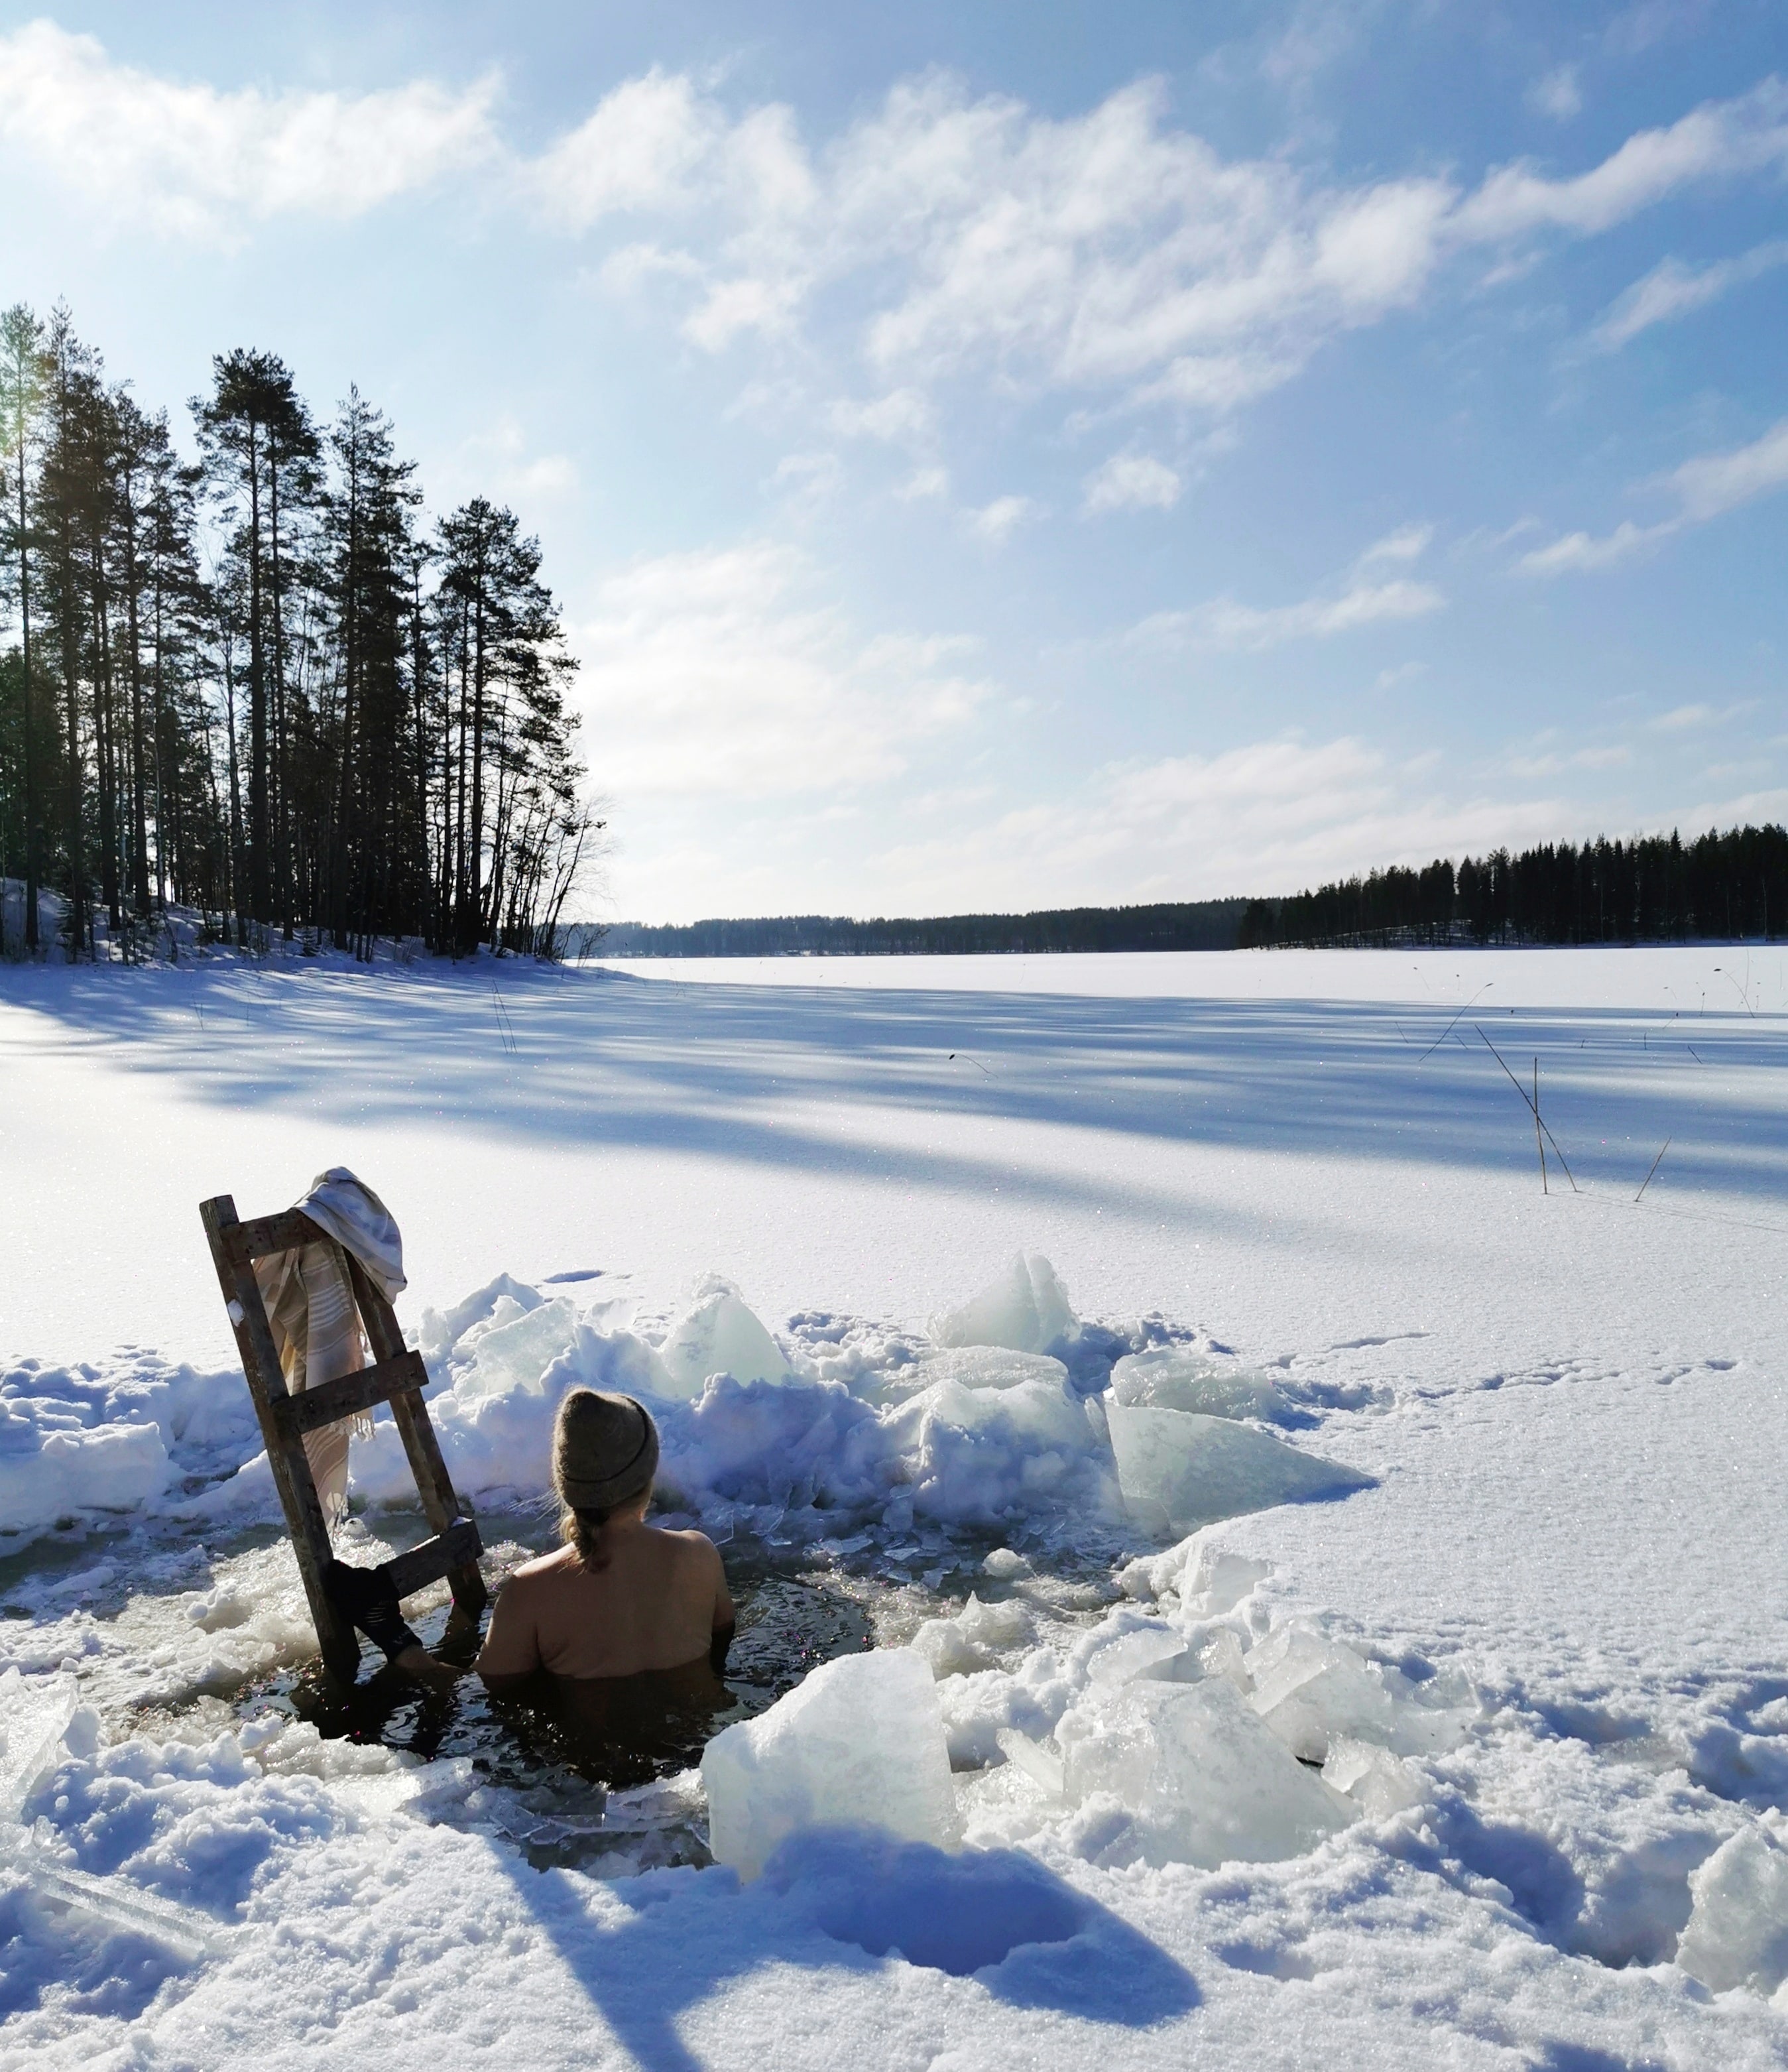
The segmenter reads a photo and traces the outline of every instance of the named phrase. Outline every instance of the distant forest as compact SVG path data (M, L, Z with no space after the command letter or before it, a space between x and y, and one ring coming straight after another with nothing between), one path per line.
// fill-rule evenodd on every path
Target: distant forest
M1420 870L1391 868L1284 898L1249 901L1240 919L1239 946L1476 944L1574 944L1763 936L1788 931L1788 831L1773 824L1709 832L1685 845L1679 835L1536 847L1512 856L1506 849L1454 865L1441 859Z
M1124 907L1051 910L1018 915L972 915L937 918L858 920L820 916L705 921L680 927L656 927L630 923L588 931L586 953L598 946L605 956L694 956L1030 953L1233 948L1246 902L1236 899Z
M46 321L21 305L0 316L0 582L13 640L0 656L0 874L24 881L23 939L0 944L9 953L40 953L38 889L60 893L66 952L93 952L101 911L110 944L146 944L170 902L200 909L215 936L255 947L298 931L364 956L374 935L421 936L434 951L550 950L597 824L578 796L580 778L558 606L541 578L541 550L509 512L479 496L433 521L387 417L353 389L326 421L312 414L284 363L267 352L234 350L214 360L209 389L190 402L196 462L183 458L165 410L148 413L57 308Z

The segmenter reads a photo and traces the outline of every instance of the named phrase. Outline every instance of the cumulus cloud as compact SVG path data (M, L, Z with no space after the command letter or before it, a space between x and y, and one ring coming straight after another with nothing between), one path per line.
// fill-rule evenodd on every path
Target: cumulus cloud
M1683 462L1662 480L1675 495L1679 507L1674 516L1646 527L1624 520L1612 534L1600 538L1579 530L1523 555L1515 565L1518 573L1544 577L1601 569L1617 565L1691 527L1700 524L1788 484L1788 418L1783 418L1754 442L1728 451L1698 456Z
M1740 256L1695 271L1673 258L1667 258L1618 298L1591 334L1593 343L1604 351L1617 350L1648 327L1683 318L1788 262L1788 240L1774 240L1757 246Z
M1085 486L1085 509L1090 515L1127 509L1171 509L1179 499L1184 485L1178 471L1156 458L1141 454L1116 454L1087 478Z
M714 353L749 337L793 338L823 310L845 323L882 388L851 435L894 437L869 415L951 376L978 371L1032 390L1067 388L1223 413L1293 378L1326 340L1419 303L1445 263L1475 245L1596 233L1697 183L1778 171L1788 162L1788 89L1775 80L1634 136L1589 171L1556 177L1527 161L1494 170L1474 189L1427 173L1327 184L1280 157L1232 158L1171 121L1161 82L1137 82L1081 113L1050 118L1011 97L973 95L947 73L907 80L817 146L779 103L736 109L685 75L655 68L613 87L582 121L531 156L494 134L492 80L454 90L425 80L359 97L188 85L113 62L98 42L39 22L0 37L0 140L113 218L221 238L278 211L355 215L479 165L490 173L480 191L571 236L626 235L594 263L597 278L617 293L665 298L685 339Z
M647 559L609 578L598 590L592 613L572 623L572 643L582 663L575 692L593 739L602 742L603 782L615 793L665 803L725 798L739 813L815 795L831 796L899 775L919 749L961 728L989 693L989 685L964 672L967 642L862 635L836 605L815 598L816 577L804 557L787 546L758 545Z
M0 139L117 224L146 223L162 232L233 242L253 220L301 212L344 219L360 216L490 158L499 148L490 121L496 83L489 77L457 91L425 80L356 97L311 91L273 94L180 83L112 61L97 40L39 20L0 37Z
M843 398L832 403L828 414L833 430L845 437L865 437L889 442L910 442L925 440L935 430L935 413L929 399L914 388L898 388L865 403Z

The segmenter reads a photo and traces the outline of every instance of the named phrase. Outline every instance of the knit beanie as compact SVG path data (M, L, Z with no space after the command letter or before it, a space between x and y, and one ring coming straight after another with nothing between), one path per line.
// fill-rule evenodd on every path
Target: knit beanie
M561 1402L555 1428L553 1453L553 1479L561 1499L573 1511L609 1512L651 1488L659 1462L659 1438L655 1422L643 1406L629 1396L579 1388L569 1392Z

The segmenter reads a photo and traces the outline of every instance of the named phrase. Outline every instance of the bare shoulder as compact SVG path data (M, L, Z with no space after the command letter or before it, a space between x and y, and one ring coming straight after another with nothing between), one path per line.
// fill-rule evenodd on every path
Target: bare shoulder
M505 1589L524 1592L533 1584L559 1573L576 1563L575 1550L565 1546L521 1564L511 1572L504 1586Z
M680 1552L679 1558L692 1565L717 1569L721 1566L720 1554L712 1540L698 1529L663 1530L665 1539L676 1543Z

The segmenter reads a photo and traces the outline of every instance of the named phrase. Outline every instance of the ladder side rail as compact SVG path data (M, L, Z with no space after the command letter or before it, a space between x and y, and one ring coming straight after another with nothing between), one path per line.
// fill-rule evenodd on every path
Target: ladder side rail
M395 1393L389 1404L413 1474L425 1516L437 1536L444 1536L456 1519L471 1520L471 1512L456 1494L420 1389ZM343 1257L372 1350L380 1363L401 1356L405 1350L401 1330L389 1302L372 1282L357 1259L343 1249ZM476 1620L489 1601L487 1592L474 1558L448 1572L455 1605L465 1617ZM482 1548L475 1528L473 1554Z
M335 1675L351 1684L357 1673L360 1647L351 1627L338 1614L323 1588L323 1569L331 1556L329 1536L301 1436L282 1415L278 1405L289 1398L257 1281L238 1235L242 1227L231 1196L223 1194L201 1204L200 1212L265 1446L325 1663Z

